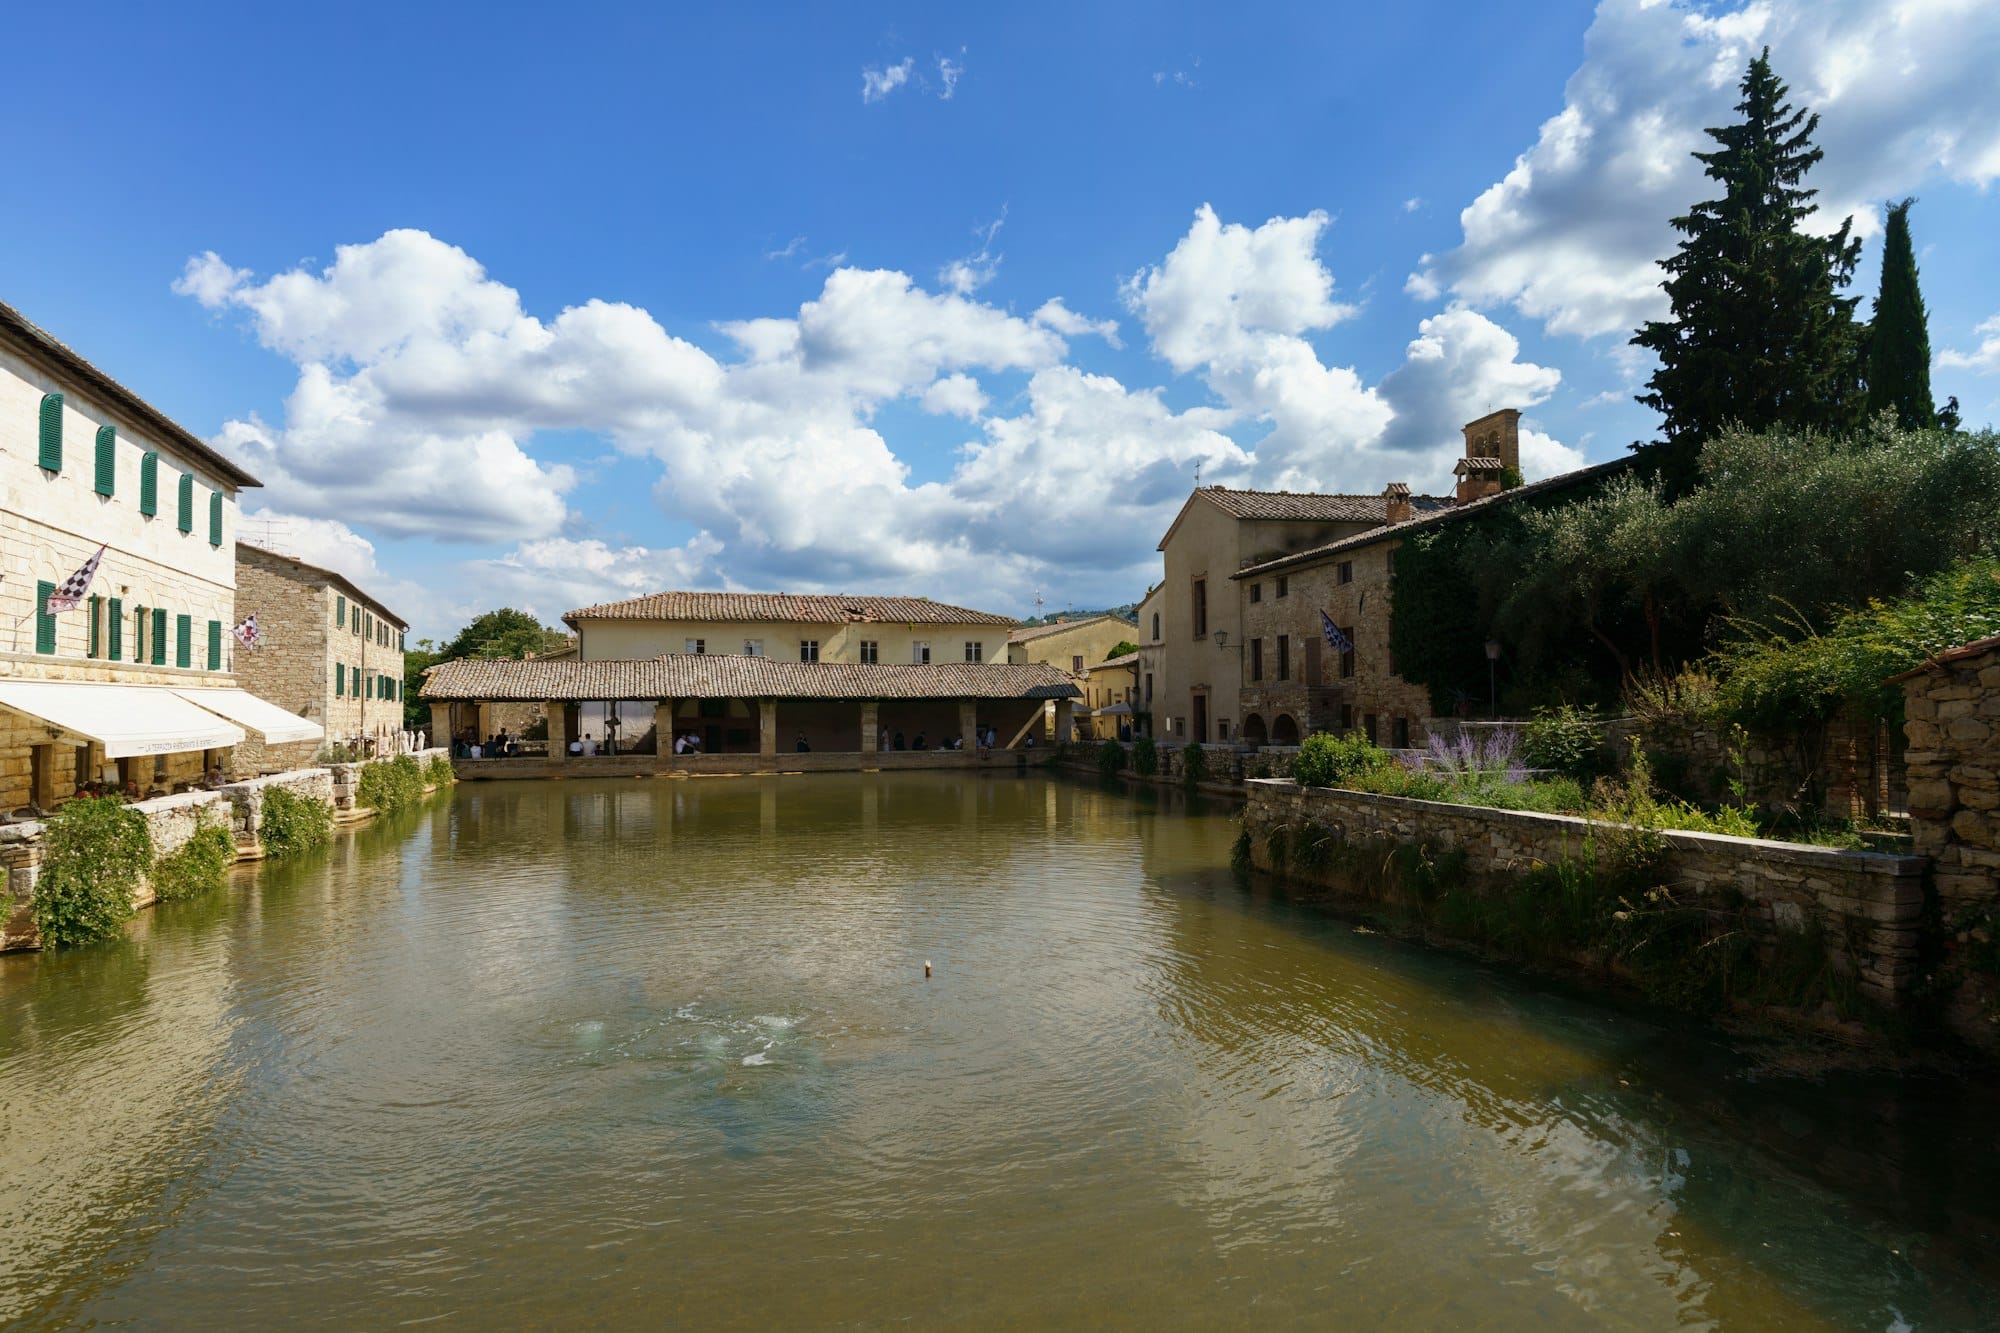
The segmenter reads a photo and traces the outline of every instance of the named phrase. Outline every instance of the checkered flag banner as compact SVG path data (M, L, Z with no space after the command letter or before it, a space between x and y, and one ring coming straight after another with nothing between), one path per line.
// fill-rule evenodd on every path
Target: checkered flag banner
M245 649L253 649L257 647L260 638L256 614L252 613L232 629L232 634Z
M105 547L101 545L95 553L54 591L47 598L44 605L44 613L51 616L74 609L81 604L105 553Z
M1354 644L1335 624L1331 618L1325 611L1321 609L1322 633L1330 649L1338 653L1354 652Z

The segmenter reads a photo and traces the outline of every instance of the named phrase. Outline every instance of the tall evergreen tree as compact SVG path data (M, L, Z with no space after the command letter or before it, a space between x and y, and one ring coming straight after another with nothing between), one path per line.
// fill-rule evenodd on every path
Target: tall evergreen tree
M1888 208L1880 285L1868 342L1867 407L1870 414L1885 410L1893 412L1899 425L1907 429L1928 429L1939 422L1930 387L1930 351L1926 315L1910 233L1908 215L1914 200L1906 199Z
M1672 222L1683 237L1675 253L1662 261L1673 318L1647 323L1631 341L1654 352L1661 363L1639 401L1663 414L1666 443L1659 465L1671 492L1693 485L1701 445L1731 423L1759 431L1779 426L1837 428L1853 424L1863 408L1861 334L1853 318L1855 298L1841 296L1860 252L1848 219L1830 238L1801 232L1816 192L1801 183L1824 153L1811 144L1819 117L1787 104L1787 88L1771 70L1768 48L1746 69L1736 124L1705 130L1719 147L1695 155L1723 191Z

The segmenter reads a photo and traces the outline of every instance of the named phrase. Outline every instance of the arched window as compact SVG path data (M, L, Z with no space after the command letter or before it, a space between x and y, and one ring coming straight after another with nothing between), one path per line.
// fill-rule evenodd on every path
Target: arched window
M1275 719L1271 729L1271 744L1283 746L1290 746L1299 744L1299 734L1296 722L1290 715L1281 714Z
M157 514L158 504L158 454L153 452L147 452L142 457L140 471L140 496L139 507L142 515L153 516Z
M1153 641L1159 641L1161 637L1161 619L1160 614L1156 612L1152 617L1152 631L1151 636Z
M62 465L62 419L64 399L60 392L45 394L41 399L39 413L39 466L44 470L60 473Z
M99 428L96 436L94 489L97 494L108 497L114 495L115 479L116 434L114 426L106 425Z

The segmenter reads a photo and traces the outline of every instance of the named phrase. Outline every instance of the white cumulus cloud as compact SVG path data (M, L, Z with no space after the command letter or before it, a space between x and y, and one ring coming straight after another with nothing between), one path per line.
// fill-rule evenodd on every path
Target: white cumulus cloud
M1979 346L1969 352L1947 350L1938 356L1937 361L1940 366L1967 369L1980 374L2000 374L2000 314L1974 327L1973 334L1981 339Z
M879 102L909 81L914 65L914 58L907 57L902 61L892 65L864 67L862 74L862 99L864 103Z

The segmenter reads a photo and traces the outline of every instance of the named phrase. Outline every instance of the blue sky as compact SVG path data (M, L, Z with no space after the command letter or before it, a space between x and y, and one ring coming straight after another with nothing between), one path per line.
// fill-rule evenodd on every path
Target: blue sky
M911 591L1005 612L1135 599L1156 569L1153 545L1193 480L1373 492L1389 479L1445 490L1457 423L1494 406L1528 411L1530 472L1610 457L1654 427L1629 396L1649 371L1624 339L1658 304L1651 261L1671 243L1665 219L1702 195L1685 153L1726 111L1745 58L1766 41L1797 99L1824 113L1824 200L1873 236L1884 201L1912 193L1941 396L1956 393L1975 424L2000 416L1995 176L2000 174L2000 8L1973 3L1768 0L1748 8L1606 0L1600 5L826 7L664 15L650 7L184 7L17 15L16 48L46 54L12 70L15 141L31 149L0 210L0 295L266 480L248 530L363 579L430 634L501 602L555 616L580 603L670 586Z

